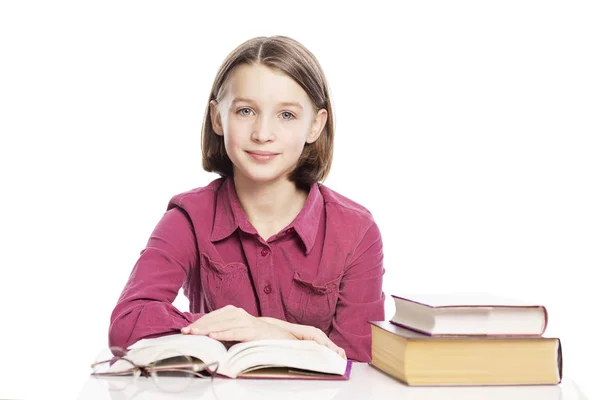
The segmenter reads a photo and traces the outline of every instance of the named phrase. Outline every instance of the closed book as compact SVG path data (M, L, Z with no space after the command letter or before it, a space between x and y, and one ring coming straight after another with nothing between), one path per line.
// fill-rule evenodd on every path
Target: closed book
M423 386L442 385L533 385L558 384L562 379L562 358L561 343L558 338L551 338L528 336L430 336L383 321L370 322L372 331L372 362L373 366L409 385Z
M432 294L392 295L395 305L395 313L389 322L429 335L516 335L520 336L527 335L538 336L544 334L548 320L548 314L546 309L543 305L529 304L516 299L511 299L483 293L467 293L463 294Z

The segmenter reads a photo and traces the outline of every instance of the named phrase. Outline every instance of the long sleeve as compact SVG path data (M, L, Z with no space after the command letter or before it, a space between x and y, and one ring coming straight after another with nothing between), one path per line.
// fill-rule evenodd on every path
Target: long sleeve
M173 208L165 213L149 238L146 248L142 251L135 265L112 313L109 331L109 345L125 348L143 338L154 337L178 332L182 328L204 315L178 311L172 304L182 286L192 271L196 271L198 267L198 251L192 226L186 214L178 208Z
M374 222L367 231L358 245L342 278L336 310L329 336L332 341L345 350L348 358L356 361L371 362L371 329L368 321L380 321L384 319L384 303L385 299L382 289L383 276L385 271L383 265L383 248L381 235L377 226Z

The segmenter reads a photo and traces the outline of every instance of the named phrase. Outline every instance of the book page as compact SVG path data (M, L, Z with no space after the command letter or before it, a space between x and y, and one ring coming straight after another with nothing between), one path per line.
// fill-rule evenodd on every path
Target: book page
M220 342L207 336L175 334L151 339L144 339L132 345L126 357L138 365L146 365L157 360L178 355L184 355L197 358L205 363L211 363L220 360L226 355L227 351L224 345Z
M327 347L308 340L259 340L250 342L236 344L229 349L227 356L219 368L219 372L227 376L234 377L248 370L258 366L281 366L331 374L344 375L346 368L346 360Z

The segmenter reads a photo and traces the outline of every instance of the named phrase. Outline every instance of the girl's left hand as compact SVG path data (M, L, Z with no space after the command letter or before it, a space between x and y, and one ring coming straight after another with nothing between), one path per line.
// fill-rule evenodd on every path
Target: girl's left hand
M325 346L336 352L338 354L346 360L347 357L344 349L338 346L321 330L315 327L306 325L295 324L269 317L260 317L260 319L269 323L277 325L294 335L297 340L311 340L317 343Z
M238 341L243 342L262 339L297 339L294 335L281 327L264 321L247 313L244 309L229 305L209 313L203 316L193 323L181 329L182 334L206 335L220 341Z

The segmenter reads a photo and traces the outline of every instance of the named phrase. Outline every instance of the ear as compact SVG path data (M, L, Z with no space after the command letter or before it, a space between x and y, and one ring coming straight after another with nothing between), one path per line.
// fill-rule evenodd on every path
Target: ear
M211 100L210 103L210 115L213 129L217 135L222 136L224 135L223 131L222 122L217 101L215 100Z
M307 143L313 143L318 139L322 132L327 122L328 114L326 109L320 109L316 114L314 119L311 125L311 128L308 136L306 140Z

